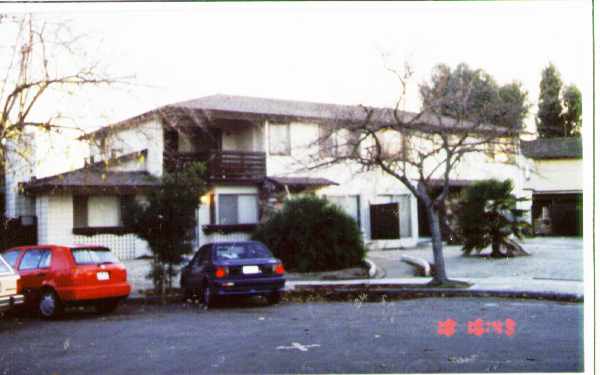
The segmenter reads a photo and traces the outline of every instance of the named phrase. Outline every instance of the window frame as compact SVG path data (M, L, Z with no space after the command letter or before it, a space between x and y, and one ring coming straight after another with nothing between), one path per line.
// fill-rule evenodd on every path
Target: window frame
M127 201L134 200L136 195L130 194L123 195L119 194L105 194L101 196L117 197L118 201L119 213L118 212L119 221L117 226L89 226L89 198L93 195L83 194L75 194L72 196L73 204L73 221L72 232L77 235L90 236L98 234L114 234L119 235L131 233L131 229L123 225L123 219ZM77 215L85 215L83 219L77 219ZM75 206L79 204L79 208ZM81 226L81 224L85 224L85 226Z
M411 194L407 193L399 193L395 194L379 194L378 197L388 200L384 203L397 203L398 205L399 236L398 239L411 238L413 233L413 225L412 221L413 217L413 210L412 203ZM400 208L401 203L399 197L404 197L404 199L407 199L408 215L408 220L406 220L408 228L408 235L403 235L402 227L404 220L402 220L400 211L401 207Z
M269 155L278 156L291 156L291 127L289 123L269 123ZM285 127L286 131L285 148L286 149L281 151L273 150L273 146L278 145L278 143L274 141L273 133L272 129L275 127Z
M251 225L259 223L259 198L258 194L252 193L225 193L221 194L217 194L216 217L216 225ZM255 198L254 201L256 210L256 214L255 221L250 223L240 223L240 205L239 200L241 196L250 196ZM221 199L222 196L232 196L236 197L236 218L235 222L229 223L223 223L221 214L222 210Z

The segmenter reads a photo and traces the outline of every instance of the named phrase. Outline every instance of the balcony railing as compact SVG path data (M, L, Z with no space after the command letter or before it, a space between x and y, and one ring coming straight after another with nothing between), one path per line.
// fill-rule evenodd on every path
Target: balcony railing
M266 157L264 152L228 151L208 151L210 152L177 153L174 162L169 165L179 168L191 162L196 161L205 162L207 167L207 178L214 181L225 180L258 180L264 178L266 174Z

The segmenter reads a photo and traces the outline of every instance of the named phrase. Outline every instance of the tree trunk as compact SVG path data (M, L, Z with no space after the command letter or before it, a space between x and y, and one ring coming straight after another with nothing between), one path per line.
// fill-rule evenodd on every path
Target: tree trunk
M505 254L504 254L500 251L501 245L500 241L496 239L494 239L492 243L492 251L490 255L491 257L496 258L505 257Z
M445 268L445 263L443 253L442 235L440 225L440 215L432 205L427 205L426 209L432 237L432 247L435 266L435 272L433 276L433 280L435 284L443 284L449 281L448 280Z

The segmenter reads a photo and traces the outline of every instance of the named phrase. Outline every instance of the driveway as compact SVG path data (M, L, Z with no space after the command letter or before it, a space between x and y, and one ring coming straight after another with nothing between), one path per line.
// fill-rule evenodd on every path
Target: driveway
M162 306L126 304L114 314L101 316L91 313L76 313L57 321L45 321L29 318L9 318L0 320L0 374L179 374L367 373L514 372L575 372L583 370L582 305L540 301L452 298L448 299L423 299L364 303L360 300L340 303L285 303L275 306L247 302L226 304L215 309L204 311L193 305L177 304ZM510 319L514 324L509 332L505 322ZM448 322L441 331L439 323ZM477 320L484 322L477 328Z
M483 278L492 277L507 278L511 277L573 281L583 281L583 240L579 238L555 237L542 237L538 238L524 239L523 246L532 256L514 258L496 259L477 257L466 257L462 256L461 246L444 246L444 252L448 277L461 278ZM368 252L368 258L372 259L377 265L385 269L387 277L396 278L412 277L414 273L399 259L403 254L424 259L433 262L431 246L425 246L414 249L379 251Z

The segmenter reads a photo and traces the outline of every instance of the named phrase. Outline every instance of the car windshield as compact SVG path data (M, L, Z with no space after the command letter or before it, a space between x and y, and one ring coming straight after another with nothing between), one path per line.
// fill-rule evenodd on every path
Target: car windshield
M72 253L75 260L76 264L91 264L114 263L118 263L119 261L109 249L105 248L75 248L77 249L72 249Z
M0 254L0 273L10 273L12 272L10 268L2 256Z
M232 260L241 259L264 258L274 257L266 247L258 243L235 243L233 244L218 244L214 245L215 257L218 260Z

